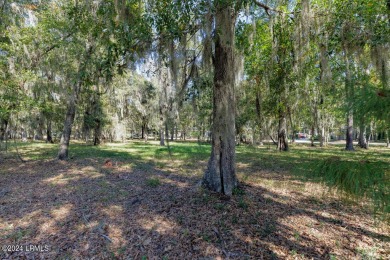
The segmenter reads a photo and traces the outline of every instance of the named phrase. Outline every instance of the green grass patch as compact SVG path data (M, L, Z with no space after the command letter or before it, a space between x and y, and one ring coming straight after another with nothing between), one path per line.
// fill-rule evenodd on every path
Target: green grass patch
M159 187L157 186L161 185L161 183L159 179L155 178L149 178L146 180L146 184L151 187Z

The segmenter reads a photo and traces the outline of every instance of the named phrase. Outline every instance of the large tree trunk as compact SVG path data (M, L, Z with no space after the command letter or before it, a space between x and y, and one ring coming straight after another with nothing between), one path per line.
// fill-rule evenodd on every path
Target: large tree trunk
M222 193L229 196L232 195L233 190L237 185L237 180L235 170L235 95L234 91L235 77L234 55L235 29L235 20L236 15L232 7L228 5L218 1L216 8L216 30L215 49L214 72L213 101L212 152L203 180L203 185L213 191Z
M359 131L359 139L358 143L360 148L368 149L367 141L366 136L366 127L363 122L360 124Z
M61 160L66 160L68 157L68 150L70 141L72 126L74 121L76 110L76 105L75 98L73 95L69 100L67 108L67 111L65 119L63 131L60 143L60 149L58 155L58 159Z

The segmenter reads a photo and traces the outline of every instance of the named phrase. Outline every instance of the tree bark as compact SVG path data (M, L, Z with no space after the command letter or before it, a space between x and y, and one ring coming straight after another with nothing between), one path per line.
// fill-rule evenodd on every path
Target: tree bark
M314 144L314 131L315 129L314 124L312 124L311 129L311 139L310 137L311 143L311 147L312 147L316 146Z
M58 155L58 159L60 160L64 160L68 159L68 150L70 141L72 126L74 121L76 110L76 106L75 97L71 96L68 103L67 108L67 112L65 118L64 126L62 135L60 143L60 149Z
M368 149L368 146L366 136L366 127L363 122L362 124L361 122L359 129L359 141L358 143L360 148Z
M353 144L353 86L350 69L350 63L348 55L348 51L347 47L344 46L344 58L346 66L345 88L346 96L346 101L348 106L347 110L346 135L346 150L351 151L355 150L354 149Z
M94 136L94 146L100 145L101 141L100 139L101 135L101 121L98 117L97 119L95 119Z
M235 27L236 14L232 6L227 5L226 3L218 2L216 8L215 20L216 26L214 72L213 102L212 148L211 155L203 179L203 185L213 191L222 193L231 197L234 188L237 186L237 181L235 169L235 97L234 89L235 77L234 55Z
M164 130L163 129L165 128L161 127L160 130L160 146L165 146L164 135Z
M52 132L52 123L50 119L48 118L47 119L46 137L46 142L53 143Z
M259 130L259 145L263 145L263 136L262 121L263 123L262 114L262 100L261 91L259 90L257 90L256 95L256 108L257 118L258 122L257 123ZM253 142L255 141L253 137Z
M281 151L288 151L289 149L287 137L287 123L286 116L284 112L280 112L279 117L278 137L278 149Z
M0 130L0 141L4 141L5 139L5 137L7 129L8 123L8 119L1 119Z
M318 127L318 131L319 137L320 147L324 147L325 143L326 143L325 136L325 130L324 126L320 126L322 127Z

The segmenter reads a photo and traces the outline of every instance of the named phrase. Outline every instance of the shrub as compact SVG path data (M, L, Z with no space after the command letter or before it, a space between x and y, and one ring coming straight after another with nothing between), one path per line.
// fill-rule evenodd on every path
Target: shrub
M344 195L354 199L367 198L371 200L374 204L376 209L386 214L390 212L390 182L389 175L390 173L388 167L382 163L374 162L365 159L358 161L351 161L343 160L339 157L333 156L322 161L318 166L314 168L314 176L318 178L329 186L337 189Z

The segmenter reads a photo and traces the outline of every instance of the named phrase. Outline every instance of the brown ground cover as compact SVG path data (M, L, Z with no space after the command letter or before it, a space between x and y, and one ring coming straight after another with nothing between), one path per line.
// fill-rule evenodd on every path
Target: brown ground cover
M126 160L116 161L111 158L112 164L107 164L107 159L83 158L62 162L54 160L30 160L23 164L13 159L2 160L0 168L0 245L49 245L49 252L0 252L1 259L84 259L88 258L103 259L304 259L390 259L389 229L386 224L373 218L364 205L343 201L332 195L320 184L299 181L287 171L277 169L270 171L252 164L237 163L241 186L233 197L229 198L210 193L202 189L199 184L206 161L202 160L195 163L179 160L165 160L163 166L145 163L142 167L133 167L126 164Z

